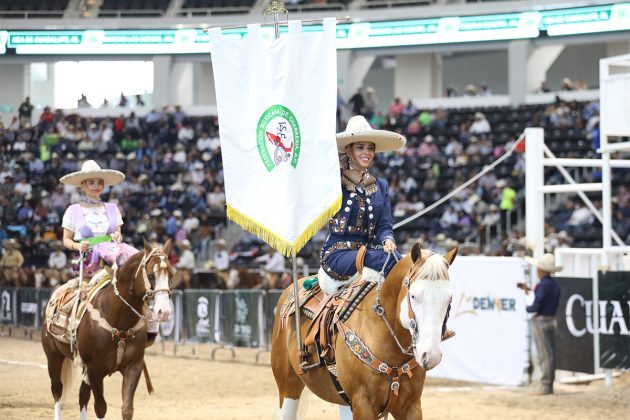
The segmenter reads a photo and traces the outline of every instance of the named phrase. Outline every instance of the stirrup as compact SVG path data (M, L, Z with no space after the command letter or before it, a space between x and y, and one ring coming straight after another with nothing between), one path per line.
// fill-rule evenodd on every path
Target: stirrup
M452 330L448 329L446 329L444 333L443 333L441 337L441 341L445 341L451 338L456 335L456 332Z

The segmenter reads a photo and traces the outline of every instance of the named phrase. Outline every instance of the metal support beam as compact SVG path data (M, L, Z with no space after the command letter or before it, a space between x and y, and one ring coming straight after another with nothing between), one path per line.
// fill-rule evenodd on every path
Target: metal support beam
M539 190L544 193L562 193L584 191L603 191L603 183L583 183L581 184L577 183L575 184L544 185Z

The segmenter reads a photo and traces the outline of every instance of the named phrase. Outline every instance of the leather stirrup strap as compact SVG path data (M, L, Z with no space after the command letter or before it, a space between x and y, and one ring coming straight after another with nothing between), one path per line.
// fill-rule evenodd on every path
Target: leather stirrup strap
M364 245L359 248L356 258L356 266L357 272L361 277L364 266L364 262L365 256L367 249Z

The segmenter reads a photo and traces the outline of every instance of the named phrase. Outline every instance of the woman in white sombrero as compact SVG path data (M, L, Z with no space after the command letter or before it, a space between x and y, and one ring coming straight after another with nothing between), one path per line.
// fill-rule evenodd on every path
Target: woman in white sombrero
M337 147L341 155L342 187L343 198L341 210L328 222L328 235L321 252L321 263L323 271L332 279L341 282L350 279L356 272L355 260L360 247L364 245L368 248L363 265L380 272L385 264L385 277L400 258L393 235L389 190L386 180L375 177L369 173L376 153L394 151L405 145L406 141L404 137L394 132L372 129L366 119L361 115L350 118L345 132L337 134ZM326 290L326 282L319 281L325 292L330 293L335 290ZM395 254L388 257L389 252Z
M87 253L84 264L84 275L91 278L100 268L101 259L110 264L116 263L120 266L132 255L139 251L134 248L121 242L121 229L123 222L118 206L114 203L104 203L100 197L106 187L115 185L123 181L125 177L123 173L115 170L103 169L93 160L85 161L80 170L64 176L59 181L65 184L78 187L83 191L84 197L80 203L70 205L65 212L62 220L63 234L63 246L73 251ZM91 282L96 283L96 275ZM74 265L77 271L80 266Z

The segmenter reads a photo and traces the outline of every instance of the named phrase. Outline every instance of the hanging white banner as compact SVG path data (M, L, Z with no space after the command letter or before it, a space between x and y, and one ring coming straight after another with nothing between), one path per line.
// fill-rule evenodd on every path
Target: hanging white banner
M449 276L452 282L453 298L448 325L457 335L442 344L443 356L441 363L434 369L428 372L429 376L502 385L519 385L524 382L525 377L524 373L529 361L528 322L525 307L525 294L515 285L525 280L524 268L526 264L521 258L489 257L457 257L449 271Z
M337 77L335 39L335 18L324 19L324 32L302 32L301 21L290 21L287 33L276 40L263 39L260 25L249 25L247 39L232 41L217 28L210 30L210 36L224 170L227 208L227 216L250 232L255 234L285 255L295 255L304 245L338 210L341 204L340 172L335 138Z

